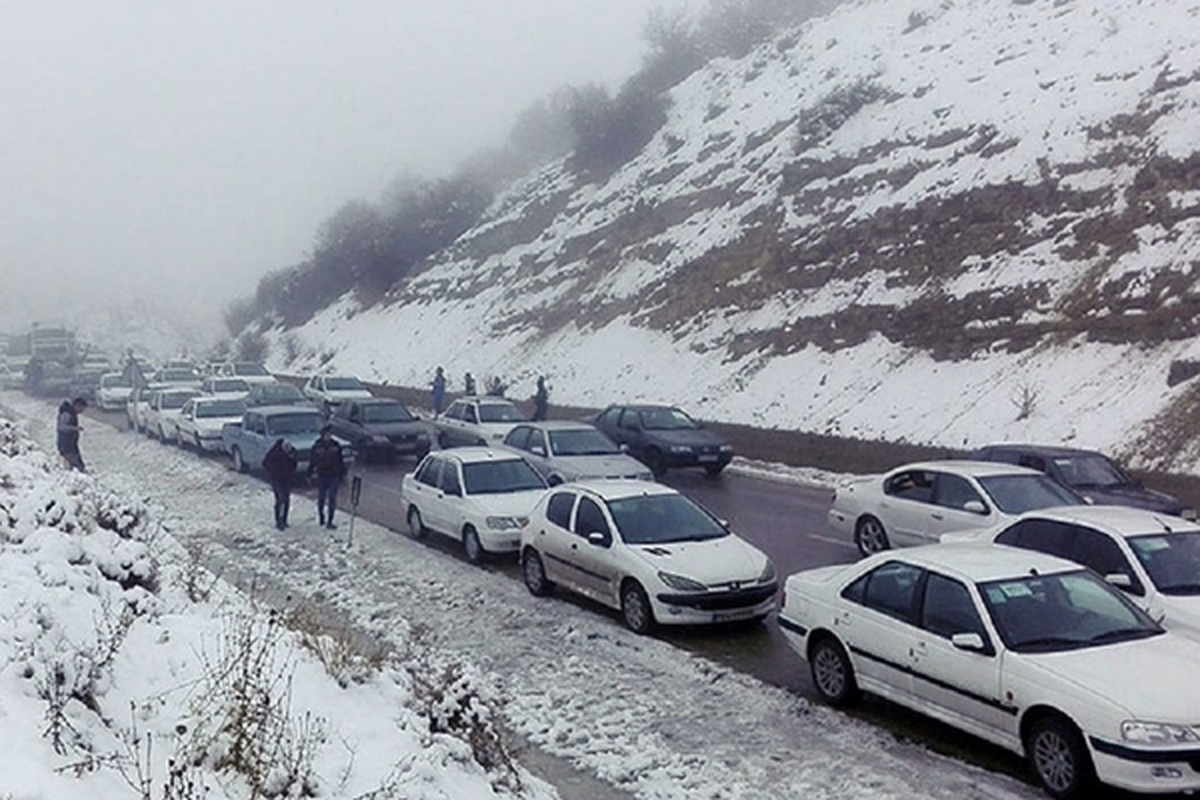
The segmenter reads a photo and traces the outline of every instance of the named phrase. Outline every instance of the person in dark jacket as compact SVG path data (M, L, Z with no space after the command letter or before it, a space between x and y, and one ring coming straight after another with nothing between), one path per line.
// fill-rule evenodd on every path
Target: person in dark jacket
M446 392L446 379L443 367L437 366L435 376L431 384L433 409L435 415L439 415L443 410Z
M335 529L334 516L337 506L337 495L340 484L347 472L342 447L331 435L332 427L326 424L321 429L319 438L312 447L308 470L310 480L316 475L318 492L317 500L319 523L328 529Z
M464 381L465 395L472 396L476 395L477 388L475 379L470 372L465 372Z
M298 466L298 457L294 446L281 437L274 444L263 458L263 467L272 487L275 499L274 511L276 529L283 530L288 527L288 515L290 508L290 496L291 488Z
M537 386L534 399L534 403L535 407L533 416L533 420L538 421L542 421L547 418L548 408L548 395L549 391L544 376L539 376L537 380Z
M77 396L74 400L64 402L59 406L56 424L56 440L57 450L70 468L85 472L86 468L79 450L79 438L80 432L79 415L87 406L86 399Z

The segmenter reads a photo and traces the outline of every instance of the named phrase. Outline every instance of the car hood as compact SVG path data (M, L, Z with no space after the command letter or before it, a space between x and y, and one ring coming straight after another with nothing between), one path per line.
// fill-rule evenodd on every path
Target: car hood
M566 456L556 456L550 461L552 468L560 472L570 480L579 480L589 478L609 478L643 476L649 475L647 468L642 463L631 457L622 453L614 454Z
M1161 610L1165 612L1165 616L1162 622L1163 626L1179 634L1195 640L1200 640L1200 596L1169 596L1160 594L1156 606L1161 604ZM1151 609L1152 616L1158 616L1154 612L1160 609Z
M668 446L691 446L695 447L708 446L718 446L723 445L724 441L706 429L657 430L651 429L643 431L647 437Z
M1025 655L1031 664L1058 678L1069 682L1122 707L1132 718L1162 722L1184 722L1192 726L1200 716L1200 696L1193 692L1181 692L1179 687L1192 685L1200 658L1200 644L1170 632L1147 639L1050 654Z
M1173 515L1180 515L1185 509L1184 505L1173 496L1160 492L1134 486L1112 486L1103 488L1095 487L1079 487L1074 489L1096 505L1117 505L1138 508Z
M734 581L748 583L756 582L761 575L767 563L767 557L756 548L735 535L731 534L717 539L703 541L634 545L629 548L651 568L677 574L710 585Z
M374 397L368 390L356 390L350 389L348 390L327 390L323 393L327 398L341 402L349 400L368 399Z
M410 435L426 433L426 428L424 423L418 420L404 422L370 423L364 425L363 430L370 435L381 436L389 436Z
M509 516L527 516L545 493L545 489L539 489L514 492L490 494L469 495L469 499L480 513L486 515Z

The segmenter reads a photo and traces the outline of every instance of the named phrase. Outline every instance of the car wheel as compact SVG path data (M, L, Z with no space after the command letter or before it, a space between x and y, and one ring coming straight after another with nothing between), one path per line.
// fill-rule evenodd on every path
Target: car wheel
M481 564L484 558L484 551L477 532L475 528L471 526L467 526L463 532L462 541L466 557L469 562L476 565Z
M813 644L809 657L811 675L815 687L825 702L835 707L846 706L857 700L859 692L852 666L845 651L839 643L830 636L824 636Z
M175 427L173 442L181 449L187 450L188 443L178 427Z
M639 584L631 580L622 587L621 596L621 609L624 621L628 628L637 634L646 634L653 630L655 622L651 606L645 592Z
M244 459L240 448L235 446L232 450L231 454L234 468L236 472L243 473L248 472L248 465Z
M889 549L890 545L886 532L881 522L873 516L864 516L857 522L855 530L855 542L861 554L867 556Z
M197 452L203 452L203 447L198 433L194 435L194 445Z
M709 464L704 467L705 472L709 477L714 477L720 474L727 464Z
M1056 715L1045 715L1032 724L1026 737L1025 750L1030 763L1045 792L1052 797L1061 799L1086 796L1094 783L1094 771L1085 743L1076 728L1066 719Z
M411 538L417 540L421 539L427 534L427 529L423 524L420 512L415 505L410 507L407 515L408 533Z
M525 585L532 595L542 597L550 595L554 588L554 584L546 577L543 563L538 553L533 548L526 548L522 555L522 574Z
M166 435L164 427L160 424L157 427L157 437L161 443L167 444L169 441Z
M446 437L445 433L439 432L436 439L439 449L448 449L449 446L447 437Z
M646 451L645 462L656 478L661 478L667 471L666 461L661 451L655 448L652 448Z

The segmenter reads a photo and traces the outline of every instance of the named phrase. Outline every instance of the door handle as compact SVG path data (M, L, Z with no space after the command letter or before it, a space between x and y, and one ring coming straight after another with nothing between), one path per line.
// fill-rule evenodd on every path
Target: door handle
M944 516L940 513L934 512L931 513L931 517L936 520L940 521L944 520Z

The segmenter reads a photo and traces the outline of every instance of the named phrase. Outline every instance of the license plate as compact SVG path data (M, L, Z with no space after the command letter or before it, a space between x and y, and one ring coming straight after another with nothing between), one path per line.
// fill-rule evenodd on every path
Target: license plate
M739 620L748 618L752 612L748 610L739 610L741 611L721 612L712 614L712 621L715 623Z

